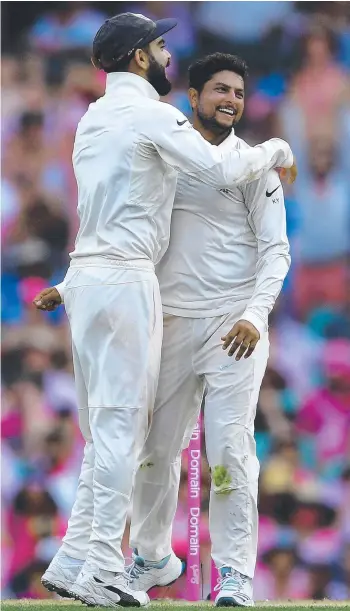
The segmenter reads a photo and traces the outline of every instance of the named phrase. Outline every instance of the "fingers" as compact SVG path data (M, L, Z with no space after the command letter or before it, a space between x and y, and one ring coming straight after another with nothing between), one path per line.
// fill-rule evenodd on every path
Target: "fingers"
M295 182L297 175L297 168L295 164L292 164L294 165L290 168L286 170L286 180L287 184L292 184Z
M250 322L239 322L235 324L229 333L221 338L224 343L222 347L225 351L230 346L227 356L231 357L237 352L235 360L238 361L244 356L244 358L249 358L253 352L260 338L260 335L258 331Z
M281 168L280 173L279 172L281 181L287 182L288 184L289 180L289 175L290 169L285 168Z
M40 294L35 297L33 301L33 305L37 307L35 308L42 310L46 310L46 306L44 298L44 297L41 292Z
M224 343L222 347L224 351L225 350L227 349L238 333L239 331L238 324L236 323L232 328L230 332L225 336L221 338Z
M38 309L46 309L46 307L43 302L39 295L33 301L33 306L34 304L37 308Z
M297 167L296 163L293 163L293 165L290 169L290 184L294 183L297 177L298 171L297 172Z
M57 289L53 288L49 288L42 291L34 298L33 303L37 309L47 311L51 311L55 310L57 306L61 303L61 299Z
M249 349L250 345L246 339L240 346L238 353L237 351L236 359L234 360L239 361L246 352ZM230 352L229 355L230 357Z
M231 357L238 351L236 356L236 360L240 360L244 354L250 347L252 339L249 334L247 334L243 331L239 332L235 338L235 332L232 330L226 337L224 342L223 349L225 350L232 344L228 352L228 356Z
M58 306L58 304L52 301L49 302L45 304L43 304L41 309L45 310L46 311L54 311Z
M33 304L39 309L46 309L47 305L49 305L52 301L49 296L50 291L44 290L46 291L42 291L39 295L37 295L33 301Z
M228 352L228 356L233 356L236 352L244 343L249 345L249 340L246 340L246 338L243 332L240 332L237 336L232 343L230 348ZM238 352L237 354L236 358L237 360Z
M245 359L249 358L254 351L259 340L255 339L257 340L252 340L252 341L249 346L246 353L245 353L244 357Z
M280 178L281 180L285 181L289 184L293 184L295 181L297 177L297 168L296 163L292 163L294 164L289 168L281 168L279 172Z

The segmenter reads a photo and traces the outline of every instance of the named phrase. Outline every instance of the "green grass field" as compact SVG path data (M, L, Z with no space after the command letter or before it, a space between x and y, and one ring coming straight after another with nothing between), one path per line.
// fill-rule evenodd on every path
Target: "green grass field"
M2 611L78 611L88 608L78 602L73 602L53 600L34 601L32 600L10 600L1 602ZM350 601L335 602L327 600L322 601L303 601L293 602L285 601L272 603L268 602L256 603L255 609L264 609L264 611L274 611L278 608L283 609L290 609L294 611L302 611L307 608L317 611L324 611L327 609L347 609L350 611ZM184 601L176 601L164 600L154 602L147 607L147 611L187 611L191 608L208 611L211 604L206 602L198 603L187 603ZM106 611L101 607L95 607L96 611Z

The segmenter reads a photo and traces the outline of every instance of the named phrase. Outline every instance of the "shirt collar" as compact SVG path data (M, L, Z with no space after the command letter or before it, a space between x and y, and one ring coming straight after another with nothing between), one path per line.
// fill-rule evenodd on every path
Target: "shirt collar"
M142 97L147 97L159 101L160 97L152 85L147 80L140 76L130 72L115 72L107 74L106 85L106 93L127 89L135 95Z
M229 135L222 143L217 146L220 148L226 150L231 149L231 148L236 146L238 140L236 135L235 134L234 130L233 128L231 132Z

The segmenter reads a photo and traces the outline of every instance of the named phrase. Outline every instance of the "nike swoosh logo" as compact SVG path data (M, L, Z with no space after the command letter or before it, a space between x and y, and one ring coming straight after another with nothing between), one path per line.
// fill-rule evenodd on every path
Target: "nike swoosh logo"
M280 185L279 185L272 191L270 192L269 193L267 189L266 192L266 197L268 197L268 198L272 196L275 191L277 191L278 188L279 190Z
M180 126L184 125L187 121L187 119L186 119L182 121L177 120L177 124Z

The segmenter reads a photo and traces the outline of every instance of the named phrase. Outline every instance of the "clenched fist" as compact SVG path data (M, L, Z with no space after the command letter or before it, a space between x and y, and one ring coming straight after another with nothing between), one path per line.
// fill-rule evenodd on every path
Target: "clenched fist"
M246 320L242 319L242 320L237 321L228 334L222 337L223 345L223 350L227 350L228 347L231 346L228 353L231 358L238 349L236 357L237 362L241 359L243 355L245 359L251 356L260 338L260 334L254 325Z
M42 291L34 298L33 303L37 309L47 311L52 311L56 309L62 302L61 296L55 287L50 287Z

